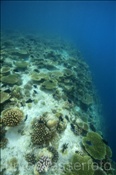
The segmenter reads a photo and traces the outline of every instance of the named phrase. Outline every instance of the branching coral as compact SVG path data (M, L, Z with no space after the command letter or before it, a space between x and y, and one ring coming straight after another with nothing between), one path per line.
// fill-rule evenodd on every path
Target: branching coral
M48 149L53 155L52 159L52 163L54 163L58 161L58 158L59 156L57 151L54 147L50 146L49 145Z
M29 153L25 155L25 158L29 165L35 164L36 162L36 160L34 159L36 159L34 155L35 154Z
M52 166L52 162L50 158L47 156L41 156L39 160L36 164L35 167L36 167L36 171L38 171L40 173L47 172L50 166Z
M51 140L53 136L53 132L46 126L45 122L41 119L37 121L36 120L35 124L33 124L34 129L33 130L32 134L31 135L31 140L34 145L42 145L46 144Z

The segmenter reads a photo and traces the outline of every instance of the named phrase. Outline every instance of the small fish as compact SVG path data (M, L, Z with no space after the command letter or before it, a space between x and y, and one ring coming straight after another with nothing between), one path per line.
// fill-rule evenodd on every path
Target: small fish
M65 115L66 120L69 121L69 119L67 115Z
M35 89L34 92L35 94L39 94L38 93Z
M37 85L34 84L34 86L33 84L34 88L37 88Z
M59 118L59 120L63 122L63 119L61 115Z
M66 143L62 145L62 153L64 153L64 152L68 147L68 143Z
M28 115L26 115L24 121L26 121L28 117Z
M32 103L34 101L30 99L29 99L25 102L28 103Z
M71 123L71 130L74 131L75 129L75 127L73 123Z

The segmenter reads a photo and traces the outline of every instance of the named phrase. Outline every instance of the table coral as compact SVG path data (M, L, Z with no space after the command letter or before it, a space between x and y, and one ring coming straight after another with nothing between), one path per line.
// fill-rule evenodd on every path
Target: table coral
M0 91L0 103L3 103L9 99L10 99L10 94L3 91Z
M84 146L86 151L95 159L101 160L105 158L106 152L106 146L103 141L102 138L98 133L94 132L89 132L86 137L84 137L82 142Z

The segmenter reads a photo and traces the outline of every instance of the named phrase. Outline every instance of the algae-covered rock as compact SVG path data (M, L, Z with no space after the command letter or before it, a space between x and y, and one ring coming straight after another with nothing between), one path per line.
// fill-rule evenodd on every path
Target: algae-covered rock
M95 159L101 160L105 158L106 152L106 146L102 139L102 138L98 133L94 132L89 132L86 137L84 137L82 142L84 146L86 151Z
M4 76L2 77L1 80L3 83L12 85L18 83L20 79L19 75L15 74L10 74L12 75Z
M10 94L3 91L0 91L0 103L3 103L9 99L10 99Z
M69 164L65 165L64 174L65 175L93 175L94 173L93 165L93 161L92 160L89 156L85 155L82 156L78 154L74 154L72 158L72 159Z

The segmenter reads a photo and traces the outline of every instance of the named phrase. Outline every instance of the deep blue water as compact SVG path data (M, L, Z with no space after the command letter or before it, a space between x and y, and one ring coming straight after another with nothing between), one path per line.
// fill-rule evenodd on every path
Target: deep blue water
M115 137L116 133L116 53L115 49L116 45L116 1L90 1L80 2L76 1L72 2L68 1L61 2L45 1L41 2L33 1L18 2L10 1L2 1L1 5L1 29L12 29L28 31L45 32L51 33L58 34L73 41L81 51L85 59L89 65L91 70L93 74L94 81L103 104L103 112L106 123L105 127L107 131L106 135L109 143L113 151L113 157L116 161L116 141Z

